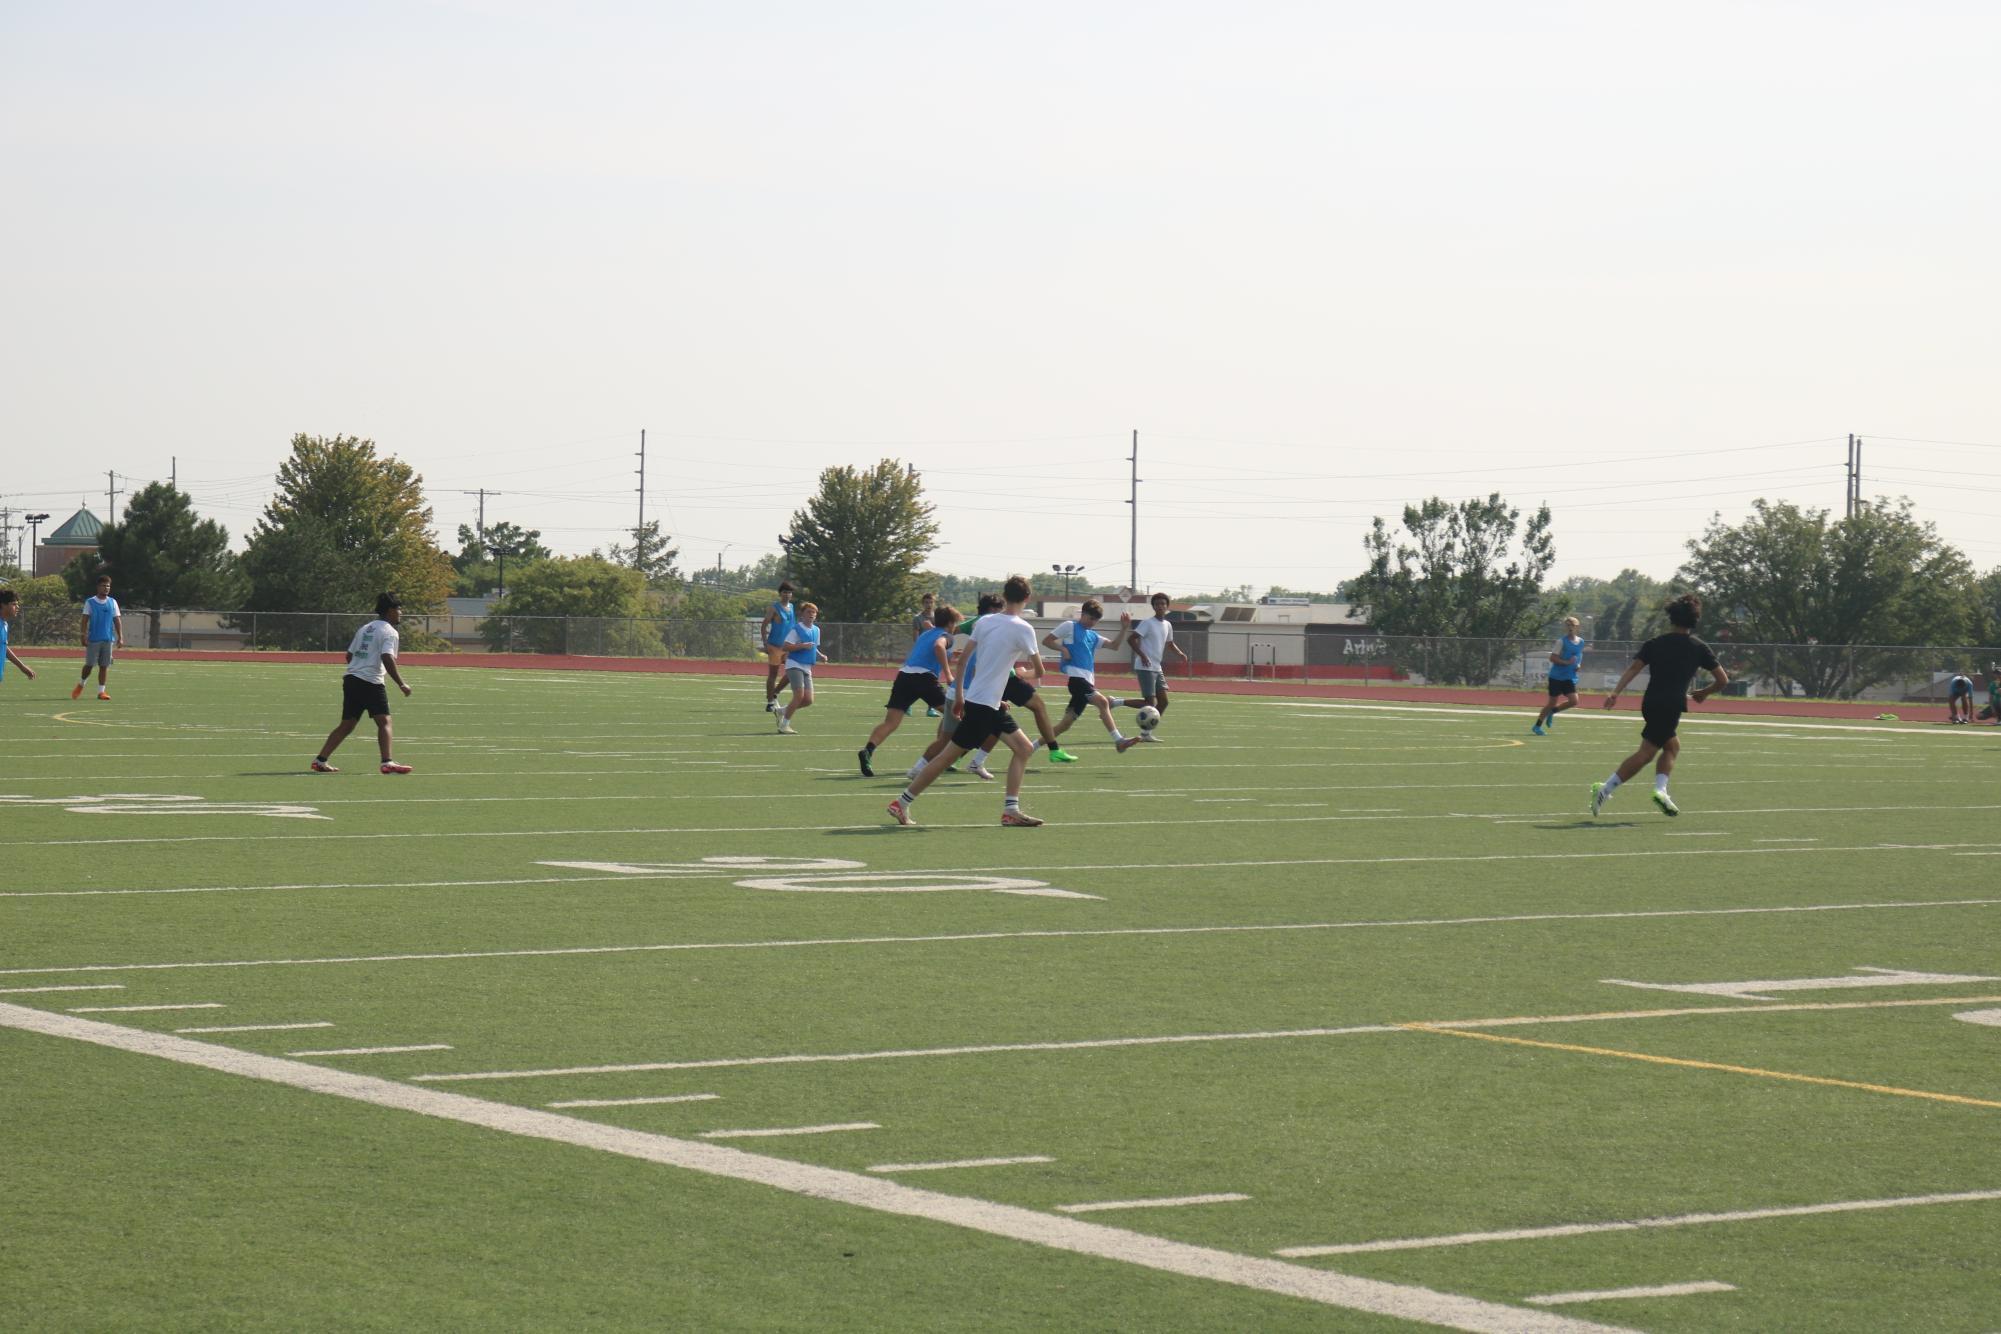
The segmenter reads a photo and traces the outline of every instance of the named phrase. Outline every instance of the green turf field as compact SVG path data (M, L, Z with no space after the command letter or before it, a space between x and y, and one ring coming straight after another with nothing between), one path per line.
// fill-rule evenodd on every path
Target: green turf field
M896 828L883 809L931 725L918 710L862 780L852 760L886 688L834 681L780 738L753 679L418 669L396 715L407 779L377 775L366 722L321 776L304 769L338 709L337 668L121 663L111 704L71 701L56 663L0 684L0 1133L0 1324L9 1329L1292 1329L1995 1330L2001 1322L2001 856L1994 729L1693 719L1669 820L1639 780L1590 820L1587 788L1632 747L1635 719L1567 714L1548 739L1528 736L1533 699L1514 712L1186 696L1150 745L1117 757L1093 717L1069 734L1077 765L1033 764L1024 796L1045 829L1000 829L997 786L950 775Z

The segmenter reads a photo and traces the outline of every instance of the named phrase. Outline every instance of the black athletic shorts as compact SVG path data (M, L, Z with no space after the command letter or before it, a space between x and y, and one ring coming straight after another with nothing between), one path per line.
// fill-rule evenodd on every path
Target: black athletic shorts
M1685 710L1677 705L1658 704L1643 700L1642 709L1643 725L1642 736L1645 741L1663 747L1676 736L1679 722Z
M1557 698L1577 694L1577 682L1550 676L1547 681L1548 694L1550 698Z
M990 737L1004 736L1019 730L1019 726L1005 709L966 702L963 706L963 716L951 739L953 744L967 751L979 749Z
M1096 693L1094 684L1086 679L1075 676L1067 676L1069 699L1068 712L1081 717L1088 709L1092 696Z
M343 694L342 719L347 722L359 719L364 713L376 717L389 715L391 711L385 684L366 681L350 674L342 677Z
M946 694L936 675L929 672L900 672L893 679L887 707L891 711L906 711L918 701L926 702L930 707L942 710L946 703Z
M1010 671L1003 689L1003 702L1026 708L1036 695L1036 689L1017 674Z

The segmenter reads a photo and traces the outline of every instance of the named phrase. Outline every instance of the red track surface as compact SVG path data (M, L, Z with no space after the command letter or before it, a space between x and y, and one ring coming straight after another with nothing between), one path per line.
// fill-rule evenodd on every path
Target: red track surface
M1531 714L1545 701L1542 689L1516 691L1341 682L1252 681L1169 678L1174 693L1486 706L1519 709ZM766 668L759 662L682 659L651 659L528 654L415 654L404 655L398 663L409 668L481 668L763 676ZM1914 714L1927 706L1858 702L1797 701L1762 698L1718 698L1699 707L1705 713L1778 717L1865 720L1898 709ZM344 661L340 654L285 652L127 649L118 651L120 661L233 662L325 665L330 671ZM888 680L889 666L820 666L815 675L830 680ZM26 648L15 651L25 658L78 660L77 649ZM1131 679L1107 675L1103 678L1116 692L1137 689ZM1637 691L1621 699L1620 710L1637 712L1640 700ZM1585 693L1580 707L1597 708L1603 696Z

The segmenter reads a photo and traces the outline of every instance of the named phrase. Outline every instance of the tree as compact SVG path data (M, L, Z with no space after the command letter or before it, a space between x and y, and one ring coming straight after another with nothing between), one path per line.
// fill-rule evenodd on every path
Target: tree
M665 656L658 625L648 618L655 613L641 573L596 556L543 559L526 566L480 624L480 633L492 649L556 654L581 653L621 656Z
M648 588L660 589L679 582L680 576L674 563L680 552L669 544L671 539L661 533L659 521L647 522L631 531L631 545L612 544L606 556L612 563L623 565L640 573Z
M240 563L249 583L245 612L365 612L383 590L395 591L411 612L439 606L454 585L451 564L434 540L420 478L406 463L392 457L378 457L374 443L348 436L314 437L295 435L290 454L277 473L279 491L266 506ZM331 648L325 617L265 617L257 623L260 644L282 647ZM231 618L239 626L250 623L247 615ZM406 627L406 643L416 633Z
M904 619L915 605L920 592L918 570L933 547L938 529L917 476L896 460L884 459L871 468L831 467L821 472L819 492L792 516L791 564L802 598L819 604L823 622L886 622Z
M218 522L197 518L190 497L167 483L152 482L134 494L120 522L102 528L97 553L71 561L62 573L70 594L79 600L93 593L98 570L107 569L114 575L114 589L121 603L150 610L147 644L158 646L159 610L195 608L233 610L245 594L245 581L228 546L228 533Z
M1705 597L1705 631L1714 638L1785 646L1750 666L1817 697L1851 696L1894 675L1910 656L1857 646L1961 645L1978 629L1978 590L1971 564L1960 551L1940 541L1932 524L1916 519L1909 501L1880 500L1838 520L1827 511L1760 499L1746 521L1733 527L1714 517L1701 537L1688 541L1689 557L1679 574Z
M10 642L15 646L76 646L79 626L79 599L71 595L64 579L57 574L32 578L16 578L6 581L6 586L13 588L20 602L18 617L10 632Z
M1541 583L1555 559L1548 507L1540 507L1522 530L1519 512L1496 495L1452 505L1437 496L1403 510L1402 533L1395 538L1380 515L1363 543L1370 556L1369 569L1347 586L1353 601L1370 605L1372 627L1388 636L1425 636L1424 641L1391 646L1399 664L1440 682L1484 684L1493 678L1501 662L1513 656L1513 645L1498 641L1540 635L1550 616L1565 606L1561 598L1546 598ZM1520 555L1511 555L1520 530Z
M749 594L692 585L671 599L667 612L669 624L663 630L675 656L729 659L749 658L756 647L756 630L748 621L760 617L768 600Z
M1650 638L1666 629L1662 607L1675 590L1669 585L1628 567L1609 580L1591 576L1573 576L1559 584L1557 591L1569 598L1573 610L1585 620L1585 637L1600 643L1636 642Z
M483 538L469 525L460 524L456 533L461 550L450 558L455 574L454 595L462 597L480 597L499 588L502 564L518 561L517 570L536 560L548 559L553 553L540 542L540 530L526 530L510 522L498 521L487 527Z
M1974 636L1980 644L1988 646L2001 645L2001 567L1997 567L1981 577L1976 587L1977 609L1979 623Z

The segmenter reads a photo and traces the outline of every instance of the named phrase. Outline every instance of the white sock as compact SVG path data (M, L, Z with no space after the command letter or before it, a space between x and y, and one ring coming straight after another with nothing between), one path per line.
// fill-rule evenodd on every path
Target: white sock
M1654 781L1654 786L1656 791L1662 793L1666 793L1669 785L1669 775L1665 774L1656 774Z
M1608 797L1622 784L1622 780L1615 771L1605 782L1603 786L1603 795Z

